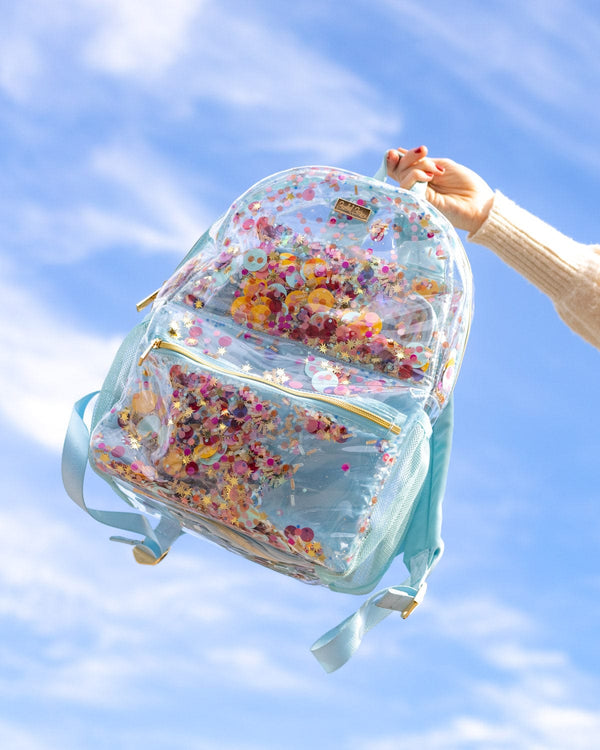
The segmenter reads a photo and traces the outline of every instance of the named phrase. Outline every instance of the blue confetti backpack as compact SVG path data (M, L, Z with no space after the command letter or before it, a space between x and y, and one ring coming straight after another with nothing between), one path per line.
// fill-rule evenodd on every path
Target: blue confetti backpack
M370 593L396 556L402 554L408 572L404 584L376 592L355 613L316 642L311 649L327 672L335 670L351 656L366 631L394 610L406 618L424 596L427 576L441 555L441 504L448 464L452 427L452 395L469 331L472 308L471 273L463 247L449 222L419 194L386 184L383 168L374 179L339 169L313 166L283 171L254 185L201 237L161 289L138 306L152 309L124 340L99 394L89 394L75 405L63 452L63 479L70 497L97 520L142 538L111 537L131 544L138 563L158 563L181 532L197 534L267 567L303 581L354 594ZM92 510L83 501L83 479L87 462L133 510L123 512ZM97 395L89 429L83 420L87 404Z

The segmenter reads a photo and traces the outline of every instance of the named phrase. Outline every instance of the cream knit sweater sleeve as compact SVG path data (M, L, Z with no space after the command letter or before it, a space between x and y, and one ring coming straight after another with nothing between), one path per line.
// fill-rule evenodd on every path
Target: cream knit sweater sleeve
M560 316L573 330L595 346L600 348L600 246L580 244L564 235L517 205L497 191L489 215L477 231L468 235L468 240L486 246L551 298Z

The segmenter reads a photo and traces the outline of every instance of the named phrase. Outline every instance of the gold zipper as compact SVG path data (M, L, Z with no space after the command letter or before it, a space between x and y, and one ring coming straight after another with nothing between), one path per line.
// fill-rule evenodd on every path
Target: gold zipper
M274 388L292 396L299 396L329 404L362 417L397 435L401 433L401 427L382 417L347 401L322 394L316 394L303 391L298 391L273 382L259 376L248 373L241 373L231 369L223 367L215 362L211 361L210 368L217 372L255 382ZM203 359L195 355L179 345L156 338L149 345L140 357L138 364L140 367L153 349L166 349L179 354L206 367L208 363Z
M136 309L139 313L143 309L149 305L155 300L162 288L163 287L159 287L156 291L146 297L136 304Z

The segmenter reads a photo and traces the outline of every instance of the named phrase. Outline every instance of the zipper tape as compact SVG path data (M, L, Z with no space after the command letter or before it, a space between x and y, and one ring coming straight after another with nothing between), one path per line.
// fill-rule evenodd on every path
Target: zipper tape
M402 428L393 422L357 405L347 401L323 394L316 394L303 391L295 390L250 373L242 373L230 368L223 367L212 360L208 361L190 352L185 348L173 343L165 341L159 338L155 338L142 354L138 362L140 367L153 349L165 349L181 355L207 368L219 373L258 383L273 389L278 390L289 395L317 401L331 405L364 418L381 427L390 430L393 434L398 435L402 432Z

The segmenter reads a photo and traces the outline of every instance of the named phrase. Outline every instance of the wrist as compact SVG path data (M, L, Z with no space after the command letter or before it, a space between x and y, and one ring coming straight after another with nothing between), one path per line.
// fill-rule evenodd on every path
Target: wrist
M475 213L468 228L469 234L475 234L481 227L488 217L492 207L494 199L494 195L491 191L487 200L485 200Z

